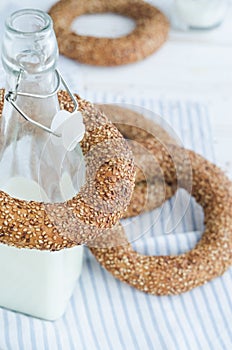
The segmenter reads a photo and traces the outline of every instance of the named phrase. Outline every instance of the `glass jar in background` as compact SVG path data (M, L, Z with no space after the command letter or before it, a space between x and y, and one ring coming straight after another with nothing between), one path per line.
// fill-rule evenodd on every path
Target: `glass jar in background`
M211 29L216 27L221 24L225 17L228 5L228 0L175 0L174 9L174 25L181 29Z

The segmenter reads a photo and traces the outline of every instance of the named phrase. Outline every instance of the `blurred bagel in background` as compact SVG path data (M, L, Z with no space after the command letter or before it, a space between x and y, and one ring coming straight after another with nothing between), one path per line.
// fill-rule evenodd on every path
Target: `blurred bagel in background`
M50 9L49 13L53 20L55 33L57 37L60 53L68 57L76 60L82 63L99 66L114 66L126 64L141 60L150 55L160 48L167 38L169 30L169 23L165 15L153 6L141 0L87 0L89 1L81 0L61 0ZM127 35L116 38L105 38L90 36L80 35L72 31L71 26L75 18L85 14L96 14L99 13L114 13L131 18L135 21L135 29Z

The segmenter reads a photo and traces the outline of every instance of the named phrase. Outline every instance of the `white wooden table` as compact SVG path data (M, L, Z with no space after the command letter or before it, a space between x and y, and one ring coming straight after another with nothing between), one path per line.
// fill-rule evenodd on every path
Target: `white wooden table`
M68 67L76 77L80 89L106 90L122 94L140 94L146 96L168 97L172 96L201 99L209 104L214 142L217 163L230 173L232 178L232 159L231 155L232 145L232 44L232 4L231 2L227 16L222 26L214 30L205 32L179 32L172 30L168 41L159 52L140 62L134 64L118 67L109 68L94 67L80 64L63 57L60 58L60 67ZM2 19L6 13L16 9L26 7L35 7L44 10L48 10L55 0L25 0L17 1L1 0L0 7ZM89 33L94 33L104 31L104 22L102 18L96 18L96 22L88 18L89 22L79 22L78 26L84 33L87 27ZM127 28L128 23L120 22L113 17L109 19L112 26L112 34L119 33ZM155 4L159 4L167 11L172 0L149 0ZM103 27L99 26L99 19ZM114 29L119 23L120 27ZM90 23L89 29L86 23Z
M209 104L216 157L217 163L232 174L232 158L231 154L232 146L232 53L232 5L231 5L226 19L222 26L214 30L205 32L189 32L183 33L172 30L168 41L160 51L143 61L134 64L121 67L107 68L92 67L79 64L78 74L80 79L81 85L91 89L98 89L109 90L123 94L138 94L153 96L153 95L167 97L172 96L201 99Z

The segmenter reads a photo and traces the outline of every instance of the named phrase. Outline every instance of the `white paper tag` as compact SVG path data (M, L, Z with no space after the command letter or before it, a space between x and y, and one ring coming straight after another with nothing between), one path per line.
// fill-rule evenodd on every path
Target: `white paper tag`
M62 137L52 136L52 141L55 145L59 145L63 144L64 148L68 151L72 151L83 138L85 131L85 126L83 122L83 118L81 112L78 111L73 113L64 110L60 110L62 111L57 112L53 119L51 126L52 130L61 135Z

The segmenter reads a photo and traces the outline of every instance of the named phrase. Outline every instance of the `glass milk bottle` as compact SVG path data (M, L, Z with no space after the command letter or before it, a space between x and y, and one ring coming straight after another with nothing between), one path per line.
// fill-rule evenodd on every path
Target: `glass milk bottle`
M78 143L73 150L67 150L59 140L57 134L51 136L54 117L59 110L57 94L61 77L56 69L58 50L51 19L46 13L38 10L21 10L12 14L6 21L2 50L2 60L6 75L5 99L1 122L0 163L0 189L12 196L20 199L52 202L62 202L72 197L84 182L84 165L82 153ZM0 306L48 320L54 320L61 316L74 289L75 283L81 272L83 248L79 246L55 252L20 249L0 244L0 279L1 283L0 294Z

